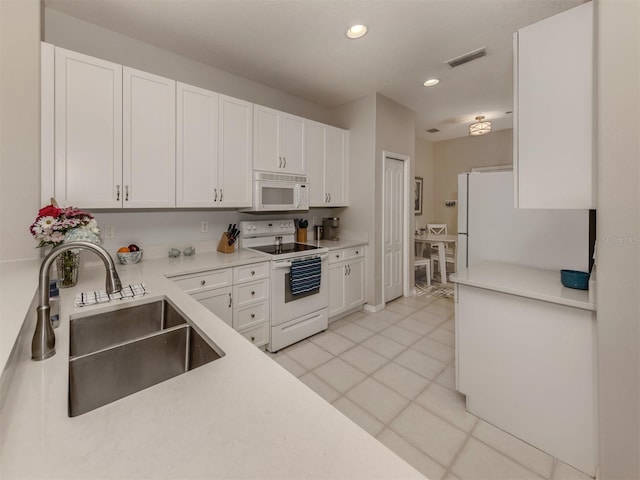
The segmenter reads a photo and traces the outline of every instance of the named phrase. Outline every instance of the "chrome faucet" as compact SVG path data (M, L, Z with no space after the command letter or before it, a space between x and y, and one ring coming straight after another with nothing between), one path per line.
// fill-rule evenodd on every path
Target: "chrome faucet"
M49 269L55 258L63 252L74 249L85 249L95 252L102 260L106 269L106 290L109 294L118 292L123 288L115 268L115 264L109 253L101 246L85 241L75 241L64 244L53 249L42 261L39 274L39 305L37 309L37 321L32 342L32 360L38 361L47 359L55 354L55 334L50 319L49 288Z

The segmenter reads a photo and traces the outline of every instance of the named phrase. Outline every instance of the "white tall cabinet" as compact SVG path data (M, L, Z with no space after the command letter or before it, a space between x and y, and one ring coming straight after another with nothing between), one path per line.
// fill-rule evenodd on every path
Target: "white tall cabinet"
M54 144L49 146L54 156L54 191L48 193L55 196L61 205L72 205L90 208L116 208L122 206L122 99L122 66L82 54L56 47L54 53L55 68L43 64L43 71L55 72L54 77L43 78L43 90L47 81L53 84L53 89L46 89L54 92ZM43 149L43 163L52 161Z
M251 205L251 184L252 140L251 136L252 116L252 104L207 90L181 83L177 83L177 147L176 170L176 207L242 207Z
M254 144L253 167L256 170L279 173L306 174L305 145L305 138L306 122L304 118L299 117L262 106L254 105Z
M519 208L595 209L595 171L593 141L593 1L579 6L521 29L514 34L514 147L515 206Z
M307 171L310 188L310 206L320 207L329 206L348 206L347 184L348 168L348 131L313 121L307 121L306 142Z

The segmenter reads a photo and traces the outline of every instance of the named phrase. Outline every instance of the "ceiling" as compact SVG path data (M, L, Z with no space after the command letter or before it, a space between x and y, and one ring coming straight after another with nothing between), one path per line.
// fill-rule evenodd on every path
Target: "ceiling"
M474 117L481 115L492 121L494 130L512 127L512 90L512 33L518 29L582 3L585 0L45 0L45 6L226 71L330 108L335 107L376 92L416 111L416 135L432 142L465 136ZM450 68L445 61L486 46L487 56L455 68ZM369 33L359 40L348 40L344 31L354 22L368 25ZM436 87L424 88L421 82L434 76L442 81ZM431 128L440 129L439 133L426 133Z

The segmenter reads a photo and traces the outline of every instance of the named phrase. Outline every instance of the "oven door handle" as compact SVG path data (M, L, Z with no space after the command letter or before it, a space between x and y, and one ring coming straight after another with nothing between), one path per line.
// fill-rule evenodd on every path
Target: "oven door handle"
M274 261L273 264L273 268L276 269L281 269L290 268L293 262L289 261ZM323 263L328 257L328 253L323 254L318 255L321 259Z

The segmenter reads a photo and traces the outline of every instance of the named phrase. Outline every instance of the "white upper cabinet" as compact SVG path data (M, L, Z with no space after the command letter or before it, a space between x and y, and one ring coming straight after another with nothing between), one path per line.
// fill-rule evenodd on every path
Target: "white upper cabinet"
M219 190L219 206L232 208L252 206L252 166L253 144L252 140L253 124L253 104L245 101L223 95L220 95L219 116Z
M307 170L310 194L310 206L318 207L325 206L348 206L347 188L348 168L348 131L311 121L307 121L306 149L307 155Z
M519 208L575 209L595 209L595 172L593 142L593 3L589 2L519 30L514 36L514 158L515 206Z
M55 120L54 137L55 166L54 181L54 194L60 205L71 205L88 208L116 208L122 206L122 66L113 63L60 48L55 48L54 116Z
M177 83L177 94L176 207L244 207L251 205L252 117L252 104L197 87Z
M254 138L253 169L278 173L306 174L305 148L305 119L265 107L254 105Z
M177 82L176 192L176 207L212 207L217 205L218 173L218 165L219 95L213 92Z
M175 206L175 149L176 127L176 82L172 80L129 68L123 67L123 160L124 208L159 208Z

